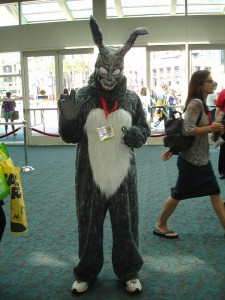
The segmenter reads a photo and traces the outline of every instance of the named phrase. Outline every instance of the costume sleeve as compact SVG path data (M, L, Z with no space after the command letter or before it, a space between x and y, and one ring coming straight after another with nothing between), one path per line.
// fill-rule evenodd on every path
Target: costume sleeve
M78 143L82 138L84 134L84 130L83 129L86 118L85 117L86 106L84 103L81 109L80 109L78 114L76 115L76 110L75 112L77 106L74 105L74 114L76 117L70 120L66 119L65 115L61 109L59 109L59 119L58 123L59 131L60 136L64 142L69 143ZM76 100L76 104L83 102L82 98L77 97Z

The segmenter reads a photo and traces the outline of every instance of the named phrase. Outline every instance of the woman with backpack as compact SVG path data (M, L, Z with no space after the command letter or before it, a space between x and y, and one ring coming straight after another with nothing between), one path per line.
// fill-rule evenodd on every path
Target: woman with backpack
M214 88L213 84L214 84L211 74L208 70L197 70L192 76L189 85L188 94L184 110L185 112L184 121L182 125L182 134L188 136L194 136L195 139L191 147L184 151L178 153L177 165L178 167L178 177L175 187L171 189L171 194L166 201L162 212L156 224L156 228L152 231L155 235L166 238L173 239L178 237L178 233L168 229L167 222L169 218L175 210L180 201L185 199L206 196L210 196L212 205L222 225L225 235L225 211L221 195L220 194L220 189L213 171L211 163L209 159L209 151L208 134L214 132L224 132L224 126L220 123L215 122L215 123L208 124L208 108L206 104L206 99L209 94L213 93ZM162 155L162 159L165 161L169 159L174 155L171 149L166 151ZM197 127L197 121L200 115L201 116Z

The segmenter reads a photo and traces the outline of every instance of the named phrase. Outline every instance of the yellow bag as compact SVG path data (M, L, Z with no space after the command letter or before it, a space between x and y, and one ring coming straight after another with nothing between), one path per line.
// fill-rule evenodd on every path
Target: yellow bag
M159 108L158 108L155 113L155 117L156 115L159 119L160 118L163 116L163 109Z
M18 167L8 167L4 166L4 172L10 189L11 199L10 203L11 209L11 232L17 234L21 234L27 231L28 230L27 223L26 213L22 187L20 176L20 168Z

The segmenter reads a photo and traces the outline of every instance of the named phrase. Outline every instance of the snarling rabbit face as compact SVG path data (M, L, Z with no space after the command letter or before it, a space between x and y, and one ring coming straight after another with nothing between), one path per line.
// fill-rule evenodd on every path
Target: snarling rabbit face
M104 47L101 52L98 56L95 67L95 71L97 75L97 77L103 89L108 91L113 89L120 80L122 77L124 65L123 57L120 56L122 55L118 55L118 50L117 48L109 47Z
M90 26L93 38L95 43L99 48L99 52L97 60L95 66L95 72L97 76L99 82L101 86L104 90L109 91L113 89L118 83L122 79L124 66L124 56L130 49L133 45L138 35L148 34L148 30L146 28L142 27L136 29L130 34L129 38L126 43L121 47L104 46L103 42L102 33L100 32L99 27L96 20L91 15L90 22Z

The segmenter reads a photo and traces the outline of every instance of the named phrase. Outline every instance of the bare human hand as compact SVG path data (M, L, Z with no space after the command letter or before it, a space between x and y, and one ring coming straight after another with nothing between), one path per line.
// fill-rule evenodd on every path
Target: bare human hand
M214 122L211 124L211 128L212 132L224 132L224 125L222 123L218 122Z
M165 151L161 156L161 158L165 161L170 159L173 155L173 153L169 150Z

